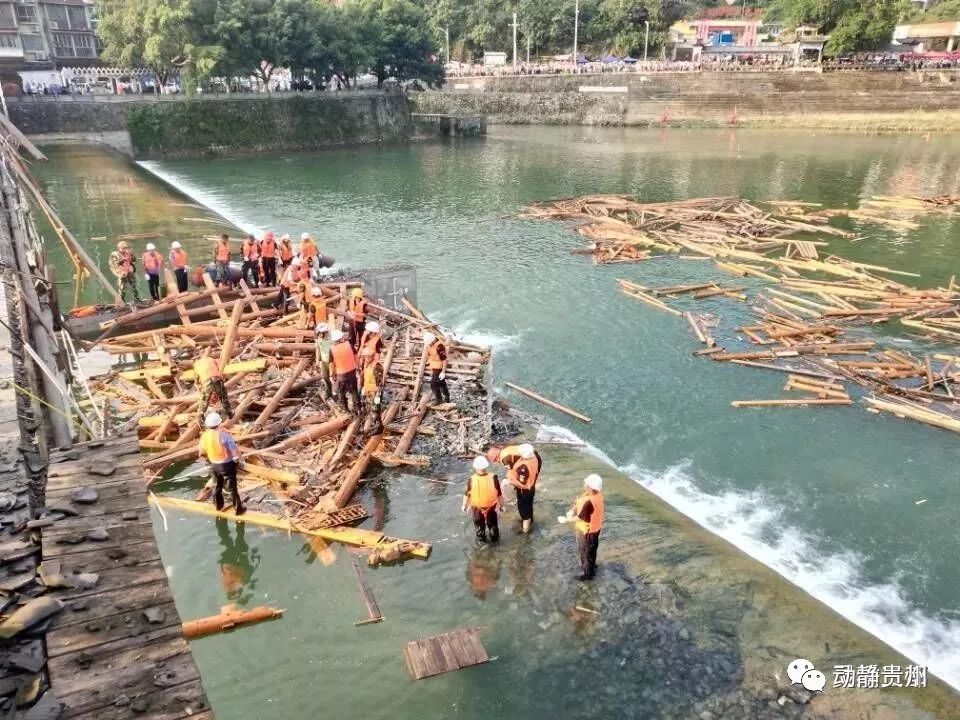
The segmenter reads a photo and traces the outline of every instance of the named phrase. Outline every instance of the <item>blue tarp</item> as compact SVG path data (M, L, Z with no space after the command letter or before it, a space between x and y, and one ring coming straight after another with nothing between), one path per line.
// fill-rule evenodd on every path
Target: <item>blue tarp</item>
M610 55L602 57L601 62L605 64L611 64L621 62L620 58Z
M577 64L588 64L590 61L585 56L581 55L577 57Z
M628 55L622 59L622 62L630 64L634 64L634 63L638 62L638 60Z

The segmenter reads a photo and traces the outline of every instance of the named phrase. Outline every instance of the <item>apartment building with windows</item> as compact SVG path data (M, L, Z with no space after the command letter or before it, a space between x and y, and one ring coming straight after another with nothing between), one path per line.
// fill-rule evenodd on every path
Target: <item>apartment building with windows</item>
M0 69L4 82L12 81L18 71L51 70L66 66L82 66L96 64L98 53L93 0L0 0Z

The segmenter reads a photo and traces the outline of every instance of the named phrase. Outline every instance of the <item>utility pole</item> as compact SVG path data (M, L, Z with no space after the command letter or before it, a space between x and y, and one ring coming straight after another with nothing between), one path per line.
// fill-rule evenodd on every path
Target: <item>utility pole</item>
M529 32L526 39L527 40L526 61L529 67L530 61L531 41L531 37Z
M446 63L449 64L450 62L450 41L449 26L445 26L445 34L446 56Z
M573 71L576 72L577 68L578 42L578 33L579 11L579 0L575 0L575 15L574 30L573 53L572 59L573 65Z
M645 62L647 61L648 53L649 29L649 22L648 19L645 23L645 28L644 51L644 56L643 58Z
M513 32L513 68L514 74L517 74L517 13L513 12L512 16L513 20L512 28Z

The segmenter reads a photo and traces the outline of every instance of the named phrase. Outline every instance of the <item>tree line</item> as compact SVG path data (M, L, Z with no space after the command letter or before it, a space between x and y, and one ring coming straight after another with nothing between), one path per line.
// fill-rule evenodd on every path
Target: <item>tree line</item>
M103 45L102 58L122 67L146 67L153 71L161 85L177 74L186 89L205 84L209 79L255 76L268 87L278 68L289 68L295 80L307 79L318 85L336 76L346 82L368 72L376 75L379 86L389 77L401 81L418 78L432 85L441 82L444 73L437 54L436 39L423 4L405 0L350 0L340 8L319 0L99 0L97 31Z

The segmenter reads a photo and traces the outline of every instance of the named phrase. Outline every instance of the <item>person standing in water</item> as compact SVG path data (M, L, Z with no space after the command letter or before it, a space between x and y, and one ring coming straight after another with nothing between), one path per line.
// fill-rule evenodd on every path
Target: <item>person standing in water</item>
M574 521L582 573L578 579L582 581L592 580L595 576L597 565L596 561L600 534L603 526L605 505L602 493L602 480L599 475L591 474L584 479L585 491L575 500L574 504L568 512L565 519Z
M525 443L518 446L509 446L500 451L493 447L488 453L488 459L502 463L507 469L506 480L515 487L518 512L521 519L521 529L524 534L529 533L532 525L535 493L537 480L542 469L542 459L531 444Z
M461 512L465 512L469 506L472 511L477 537L481 542L486 542L488 529L490 534L490 542L499 542L498 510L503 511L504 503L499 481L497 476L488 472L490 463L484 456L478 456L473 461L472 465L474 473L468 481L462 503Z

